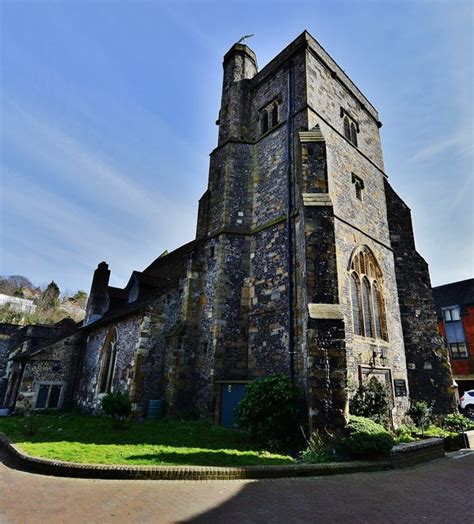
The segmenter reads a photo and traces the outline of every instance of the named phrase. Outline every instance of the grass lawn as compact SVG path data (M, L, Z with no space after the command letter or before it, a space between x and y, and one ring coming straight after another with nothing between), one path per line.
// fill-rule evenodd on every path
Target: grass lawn
M214 466L271 465L291 464L294 460L289 456L270 453L252 446L248 435L244 432L236 431L212 425L204 421L168 421L146 420L142 422L130 422L128 429L122 430L113 429L111 418L79 415L66 413L37 415L28 418L14 416L0 418L0 431L6 434L20 449L29 454L41 457L81 463L141 465L191 465ZM33 426L33 434L28 434L27 428Z

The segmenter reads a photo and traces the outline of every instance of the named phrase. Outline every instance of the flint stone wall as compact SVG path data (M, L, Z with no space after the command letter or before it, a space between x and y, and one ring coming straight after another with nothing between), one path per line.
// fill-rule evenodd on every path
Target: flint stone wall
M63 389L60 400L60 408L72 407L75 382L82 338L80 332L76 332L53 343L44 348L37 354L28 359L23 375L14 412L21 412L35 408L39 387L42 382L62 383Z

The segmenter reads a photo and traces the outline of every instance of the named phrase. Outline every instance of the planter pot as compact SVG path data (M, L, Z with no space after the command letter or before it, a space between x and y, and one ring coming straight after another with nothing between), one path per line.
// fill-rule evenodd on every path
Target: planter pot
M445 450L448 451L457 451L460 449L464 448L464 438L462 434L461 434L451 437L446 437L444 438L444 442Z

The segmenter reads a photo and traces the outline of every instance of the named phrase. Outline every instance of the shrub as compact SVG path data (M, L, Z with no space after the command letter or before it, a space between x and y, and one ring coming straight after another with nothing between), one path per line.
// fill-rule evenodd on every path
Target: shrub
M387 387L374 377L360 386L350 401L350 413L356 416L369 418L380 424L387 425L390 420L391 401L390 394Z
M402 443L407 443L412 442L416 440L413 436L414 430L415 428L405 425L400 425L395 432L395 440L397 444Z
M307 448L301 452L299 458L301 462L309 463L313 464L326 463L331 461L332 457L332 451L327 442L321 437L319 433L315 432L311 435L310 440L307 440Z
M431 418L432 412L432 408L424 401L416 401L411 403L411 405L407 413L412 419L416 426L420 428L423 435L425 429L429 423Z
M118 428L124 428L126 421L130 416L132 407L131 402L127 394L119 392L115 393L110 393L104 396L101 401L102 407L105 413L113 418L115 427Z
M378 458L388 454L395 443L393 437L384 427L368 418L351 415L346 428L347 435L341 439L340 446L342 451L346 453L352 458L365 458L367 459Z
M461 433L461 432L469 430L474 429L474 422L472 422L468 419L462 415L453 413L447 415L444 419L443 424L446 429L450 431L455 432Z
M287 377L279 375L273 375L248 384L245 395L238 405L235 411L237 423L241 427L250 431L252 437L258 444L275 449L291 449L297 446L299 438L299 429L304 419L304 410L303 403L298 390Z

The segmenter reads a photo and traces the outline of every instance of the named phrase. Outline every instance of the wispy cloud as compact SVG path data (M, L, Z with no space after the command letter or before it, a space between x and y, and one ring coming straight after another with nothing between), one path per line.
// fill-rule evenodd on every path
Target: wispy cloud
M181 202L164 197L158 189L149 189L140 174L134 178L119 168L114 161L95 151L83 141L57 124L23 109L17 104L8 103L8 117L2 121L4 145L2 176L2 209L3 263L10 267L7 249L16 244L23 244L30 256L50 268L50 275L43 278L54 278L54 265L82 268L87 265L90 272L99 260L104 259L110 262L113 272L113 283L123 285L133 269L144 269L162 249L171 249L191 238L194 233L195 209L187 201ZM26 167L8 168L9 158L15 153L33 163L34 169Z
M171 203L156 192L152 195L126 174L116 167L111 160L103 158L72 135L53 123L37 117L33 114L24 110L19 105L10 105L11 115L7 120L4 132L7 140L11 140L18 149L40 161L49 172L49 176L53 176L63 184L68 183L92 199L100 201L104 205L122 210L128 215L136 215L142 218L148 218L166 213ZM16 125L7 125L14 121Z
M474 149L474 145L472 133L468 133L457 136L436 141L425 146L418 150L410 159L412 161L423 161L430 160L440 155L450 152L456 155L468 157L473 155Z

